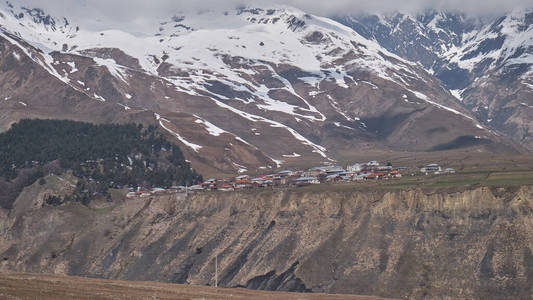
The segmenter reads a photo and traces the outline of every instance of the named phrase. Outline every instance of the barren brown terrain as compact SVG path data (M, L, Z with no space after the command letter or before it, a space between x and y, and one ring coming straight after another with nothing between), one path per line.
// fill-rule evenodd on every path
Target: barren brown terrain
M237 289L219 288L200 286L170 284L151 282L140 282L94 279L79 277L72 277L52 275L44 275L20 273L0 273L0 298L12 300L18 299L23 300L37 299L46 300L91 299L127 299L131 300L152 299L169 299L198 300L203 299L208 300L225 299L290 300L313 300L317 299L330 300L379 300L384 298L368 296L298 293L255 291L241 288Z
M533 267L532 243L533 173L525 171L489 172L461 173L450 176L406 176L399 180L376 182L310 186L305 188L251 190L229 193L176 194L134 199L124 199L114 190L114 202L96 202L87 207L75 202L55 207L42 204L44 195L69 189L71 178L48 176L44 185L35 184L25 189L10 210L0 210L0 270L6 274L17 272L92 277L114 280L150 281L213 287L218 260L218 283L220 287L287 292L312 292L318 295L293 296L297 299L320 299L320 293L348 294L411 299L528 299L532 295ZM164 293L153 295L160 285L154 284L145 294L128 294L102 299L148 299L153 296L164 299ZM30 292L52 290L45 285L39 289L39 281L18 283L25 290L30 289L29 298L6 298L11 299L46 299ZM211 288L191 288L194 297L177 299L219 299L197 293ZM272 295L236 289L226 295L261 295ZM64 285L78 292L69 296L83 295L84 287L57 282ZM0 287L18 285L5 281L0 281ZM96 284L88 285L91 293L97 291ZM131 282L129 292L134 292L136 284ZM179 287L186 293L189 287Z

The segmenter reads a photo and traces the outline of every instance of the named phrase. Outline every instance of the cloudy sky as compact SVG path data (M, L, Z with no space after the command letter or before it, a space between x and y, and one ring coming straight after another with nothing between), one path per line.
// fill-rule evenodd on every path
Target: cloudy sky
M310 13L325 16L344 14L351 14L398 11L415 13L429 9L446 10L460 10L472 15L495 15L516 8L533 6L532 0L43 0L10 0L15 4L20 3L29 6L42 8L54 15L60 14L75 18L80 23L93 22L97 20L114 20L118 21L125 20L136 20L140 21L149 17L170 15L187 10L224 9L230 9L241 5L253 5L257 3L262 6L273 4L285 4L297 7Z

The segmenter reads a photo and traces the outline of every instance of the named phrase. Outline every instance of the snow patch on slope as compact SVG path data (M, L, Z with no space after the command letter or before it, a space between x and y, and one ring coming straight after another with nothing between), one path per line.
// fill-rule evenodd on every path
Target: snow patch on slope
M181 135L167 127L164 123L170 123L170 121L166 119L161 117L159 114L155 114L156 120L158 120L161 127L167 131L175 136L181 142L188 147L192 149L196 152L203 148L202 146L189 142L182 137Z
M224 130L205 120L195 115L193 115L197 118L198 118L195 122L195 123L204 125L204 127L210 135L216 136L220 136L222 134L228 132Z
M450 90L450 93L456 98L461 101L463 101L462 94L463 91L461 90Z
M322 146L316 144L312 142L290 127L278 122L259 116L244 112L222 102L216 99L212 99L217 105L239 115L244 118L254 122L258 122L259 121L267 123L272 127L284 128L288 131L298 140L303 144L312 147L314 152L327 159L329 159L325 153L327 150Z
M98 65L106 67L111 74L116 78L126 83L128 83L127 78L124 71L122 69L124 68L119 65L118 65L114 59L104 59L96 57L93 57L93 59Z
M76 68L76 64L73 62L67 62L67 64L71 67L70 74L77 72L79 70Z

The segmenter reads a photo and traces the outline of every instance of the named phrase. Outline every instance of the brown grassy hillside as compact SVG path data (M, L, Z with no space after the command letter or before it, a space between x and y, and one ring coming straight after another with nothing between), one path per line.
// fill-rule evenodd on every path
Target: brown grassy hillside
M44 300L97 299L108 300L115 299L142 300L163 299L184 300L266 300L379 300L386 298L366 296L344 295L312 294L255 291L244 289L233 289L158 283L154 282L139 282L93 279L78 277L14 273L0 273L0 298L8 300L30 300L37 299Z

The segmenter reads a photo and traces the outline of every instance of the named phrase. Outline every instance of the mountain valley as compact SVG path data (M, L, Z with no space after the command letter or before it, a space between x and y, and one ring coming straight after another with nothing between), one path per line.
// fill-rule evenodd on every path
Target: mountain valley
M355 9L325 16L300 8L267 2L244 5L213 5L206 9L173 9L156 16L147 11L142 18L106 18L104 13L89 21L65 10L35 7L30 0L0 1L0 297L11 299L98 297L105 299L275 299L381 299L529 299L533 293L533 71L533 8L519 8L488 16L441 10L410 12L354 13ZM331 175L319 168L326 166L346 171ZM249 176L243 188L236 188L239 176ZM325 180L342 173L351 180ZM298 179L308 177L315 183L298 185ZM91 12L84 0L76 9ZM351 167L371 165L371 169L347 170ZM283 171L293 177L281 184ZM379 167L391 172L378 176ZM436 172L425 171L433 163Z

